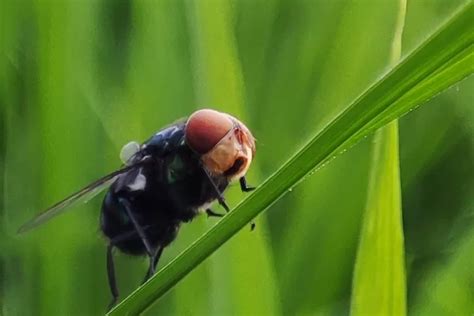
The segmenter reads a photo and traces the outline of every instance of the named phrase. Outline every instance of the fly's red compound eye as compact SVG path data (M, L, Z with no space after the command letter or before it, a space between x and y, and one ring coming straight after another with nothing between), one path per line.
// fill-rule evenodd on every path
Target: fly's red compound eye
M186 124L185 133L186 142L194 151L200 154L204 154L208 152L232 129L234 125L231 119L225 114L209 109L203 109L195 112L190 116Z

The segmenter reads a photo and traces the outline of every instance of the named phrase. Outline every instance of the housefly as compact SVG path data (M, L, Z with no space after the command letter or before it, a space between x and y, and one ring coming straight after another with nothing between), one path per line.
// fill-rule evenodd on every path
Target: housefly
M163 251L176 237L181 224L190 221L201 212L206 212L208 216L224 216L211 210L209 205L216 200L225 210L230 211L222 194L231 181L239 180L242 191L246 192L254 189L247 185L245 175L255 154L255 140L248 128L240 121L231 115L208 109L203 109L195 112L187 119L163 128L142 144L131 142L123 147L121 157L124 162L122 168L103 177L49 208L22 226L18 231L23 233L62 213L77 203L86 201L105 189L109 188L103 200L100 218L100 227L108 242L107 251L107 268L109 284L112 296L111 307L116 303L118 296L113 257L114 248L131 255L146 255L149 259L149 266L144 281L152 276Z

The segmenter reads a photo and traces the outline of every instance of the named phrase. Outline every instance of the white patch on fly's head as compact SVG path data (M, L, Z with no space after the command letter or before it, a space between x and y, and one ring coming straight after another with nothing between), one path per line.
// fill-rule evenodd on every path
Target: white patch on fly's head
M127 186L130 190L131 191L142 191L145 189L146 185L146 178L141 172L141 168L140 171L136 177L133 183L128 184Z
M128 162L130 158L134 156L139 150L140 152L140 145L139 143L135 141L131 141L122 147L120 154L120 158L123 163L124 163Z

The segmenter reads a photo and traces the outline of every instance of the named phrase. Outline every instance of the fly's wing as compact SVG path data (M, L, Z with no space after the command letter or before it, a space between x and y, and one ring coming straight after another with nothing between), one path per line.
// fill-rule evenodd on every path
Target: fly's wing
M108 187L121 175L133 169L140 167L149 160L145 159L135 164L130 165L118 170L103 177L90 184L79 191L52 206L29 221L27 222L19 228L18 233L23 233L33 229L54 217L61 214L70 209L74 206L82 202L85 203Z

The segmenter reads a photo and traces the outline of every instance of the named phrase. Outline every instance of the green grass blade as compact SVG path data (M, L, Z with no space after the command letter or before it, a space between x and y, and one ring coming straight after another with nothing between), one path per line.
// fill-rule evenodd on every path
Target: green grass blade
M321 167L333 157L348 148L381 124L386 117L396 112L400 116L423 101L473 73L472 67L457 67L459 63L448 65L452 59L466 49L470 50L468 55L472 56L472 46L474 39L474 33L472 27L473 4L469 3L457 14L450 19L437 32L356 100L313 138L287 162L264 182L256 191L241 203L215 226L160 271L144 285L140 287L108 314L113 315L138 314L166 292L261 212L269 207L290 190L310 172L316 168ZM421 93L427 92L418 85L431 78L434 73L437 80L430 85L422 84L422 88L430 90L423 100L416 98L399 100L415 88ZM449 66L441 74L436 71L445 65ZM462 61L466 66L465 57Z
M394 121L376 131L367 203L354 270L351 315L379 314L384 315L406 315L406 289L404 241L402 218L399 149L398 120ZM402 49L402 36L404 27L406 11L406 0L400 0L396 26L391 51L391 64L396 64L400 58Z
M398 135L398 124L396 120L376 132L373 160L367 205L355 267L353 287L351 315L357 315L378 314L383 315L404 315L406 311L406 292L404 264L403 230L401 216L401 198L399 164Z

